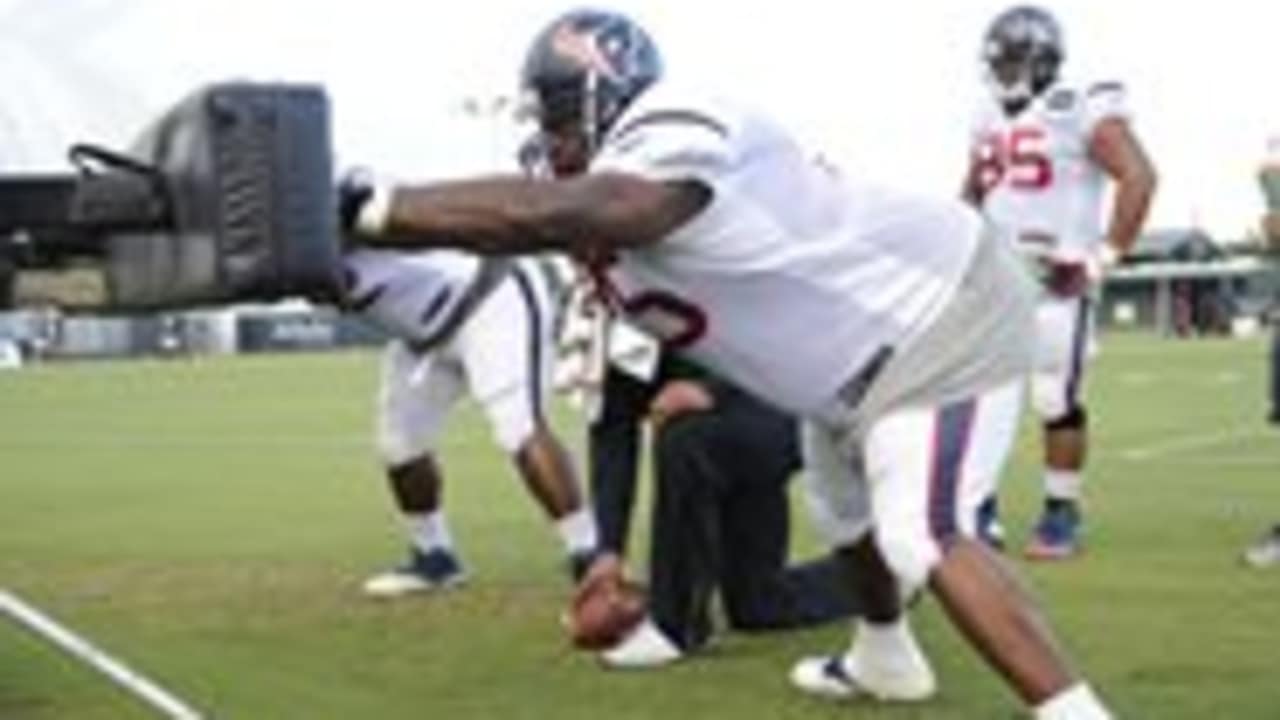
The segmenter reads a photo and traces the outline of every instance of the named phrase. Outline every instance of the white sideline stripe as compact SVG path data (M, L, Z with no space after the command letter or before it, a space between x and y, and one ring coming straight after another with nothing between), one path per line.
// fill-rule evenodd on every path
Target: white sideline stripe
M1214 458L1210 457L1182 457L1144 458L1136 462L1154 463L1165 462L1171 464L1175 463L1181 466L1214 467L1239 467L1243 468L1262 467L1272 468L1280 467L1280 456L1261 456L1256 455L1239 457L1235 456Z
M1197 375L1194 380L1189 381L1185 378L1179 377L1178 382L1197 382L1207 385L1225 385L1236 384L1244 381L1245 377L1242 373L1231 371L1224 371L1207 375ZM1148 385L1163 380L1168 380L1174 374L1163 374L1148 372L1130 372L1117 375L1117 380L1120 384L1132 386Z
M178 697L95 646L86 639L63 626L7 591L0 590L0 612L43 639L104 675L118 686L173 720L201 720L204 716Z
M1238 426L1219 432L1189 434L1160 442L1143 445L1126 449L1119 453L1125 460L1144 460L1183 451L1208 448L1227 443L1235 440L1272 434L1275 431L1262 428Z

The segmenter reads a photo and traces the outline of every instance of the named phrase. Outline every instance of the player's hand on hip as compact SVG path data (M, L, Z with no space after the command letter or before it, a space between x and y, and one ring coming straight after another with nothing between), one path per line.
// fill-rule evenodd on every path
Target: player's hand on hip
M1103 241L1095 252L1086 257L1086 269L1090 283L1101 283L1110 271L1120 263L1122 259L1121 255L1111 243Z

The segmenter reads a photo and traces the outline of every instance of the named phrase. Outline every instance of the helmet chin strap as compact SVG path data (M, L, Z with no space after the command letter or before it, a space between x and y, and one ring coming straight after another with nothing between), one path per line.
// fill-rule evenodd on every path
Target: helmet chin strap
M1014 84L1004 84L990 70L987 74L987 83L994 97L1002 103L1024 103L1032 99L1033 93L1032 85L1028 73L1024 73Z
M1030 77L1029 71L1023 72L1016 82L1009 84L1004 83L999 80L994 71L988 69L986 75L986 83L992 95L1008 114L1015 115L1019 113L1031 102L1035 94Z

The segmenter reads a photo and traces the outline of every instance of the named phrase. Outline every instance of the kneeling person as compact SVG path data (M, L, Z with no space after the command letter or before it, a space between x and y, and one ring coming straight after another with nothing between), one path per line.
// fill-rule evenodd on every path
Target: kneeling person
M790 531L789 480L801 467L799 422L729 383L671 355L663 355L654 379L646 383L611 367L605 378L603 410L590 429L592 491L604 549L624 554L638 467L640 423L647 417L653 427L651 467L655 481L649 564L650 620L600 657L608 665L616 667L648 667L666 664L706 645L713 631L711 603L718 591L727 626L738 631L755 632L812 626L853 615L856 605L842 563L831 555L788 567Z

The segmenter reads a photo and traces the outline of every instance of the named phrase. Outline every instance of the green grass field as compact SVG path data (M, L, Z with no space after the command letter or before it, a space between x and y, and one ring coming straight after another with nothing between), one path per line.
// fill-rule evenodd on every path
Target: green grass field
M943 691L937 700L915 708L833 707L789 691L784 674L796 656L846 643L844 626L764 637L728 636L704 657L653 674L610 673L567 648L556 621L568 592L556 542L469 408L459 415L445 442L451 526L472 572L472 584L457 593L390 603L365 600L356 590L364 574L398 559L403 545L368 442L376 360L371 354L64 365L0 374L0 584L34 602L218 718L336 718L1020 718L1013 698L968 651L931 601L919 606L917 624L941 677ZM1096 449L1091 477L1090 553L1078 564L1027 568L1072 651L1124 718L1280 719L1280 571L1246 571L1238 562L1239 550L1280 513L1280 435L1262 425L1265 351L1261 341L1161 341L1140 337L1110 337L1093 376ZM9 623L0 621L0 719L150 718L149 711ZM1029 425L1005 479L1006 523L1019 544L1033 512L1035 438ZM806 531L797 552L816 548Z

